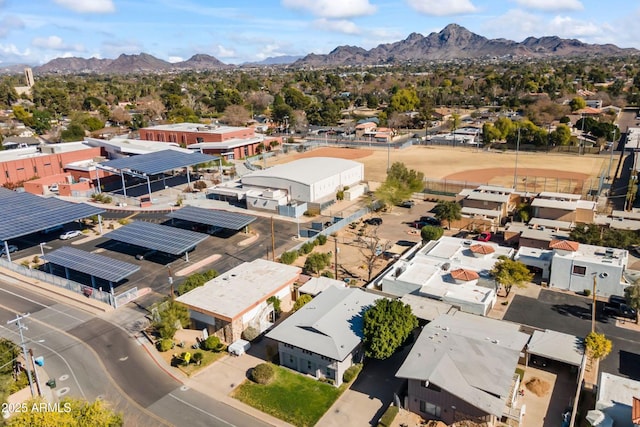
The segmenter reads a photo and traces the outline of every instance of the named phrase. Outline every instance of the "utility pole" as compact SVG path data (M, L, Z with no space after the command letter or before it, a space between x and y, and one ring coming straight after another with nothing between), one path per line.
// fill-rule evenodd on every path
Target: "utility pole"
M172 273L171 266L169 265L167 265L168 273L168 280L170 287L170 298L173 300L175 298L174 287L174 281Z
M595 332L596 320L596 285L596 281L597 273L595 273L593 278L592 297L592 313L591 332L593 333Z
M27 352L25 340L23 334L23 329L28 330L27 326L23 325L21 321L29 316L31 314L27 313L22 315L16 315L16 318L11 320L7 321L7 324L15 323L17 325L21 341L20 345L22 349L25 362L25 368L27 375L31 393L31 397L36 397L33 382L29 365L29 356Z
M275 263L275 242L274 223L274 219L272 215L271 220L271 235L272 255L272 259Z
M35 359L33 354L33 350L31 348L28 350L30 357L31 365L33 366L34 370L35 380L38 396L42 396L42 394L39 377L37 370L36 365Z
M337 237L338 236L334 237L334 271L335 279L339 281L338 274L338 246Z

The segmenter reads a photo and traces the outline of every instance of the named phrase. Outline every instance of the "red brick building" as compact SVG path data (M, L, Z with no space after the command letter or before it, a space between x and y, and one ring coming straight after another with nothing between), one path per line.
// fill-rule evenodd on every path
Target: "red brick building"
M0 185L16 185L28 180L61 174L65 172L65 165L74 162L93 159L100 156L100 148L86 147L87 148L78 147L80 149L56 152L54 147L51 153L41 152L37 152L36 149L24 149L8 150L0 155Z
M245 127L237 127L191 123L172 124L162 125L139 129L140 140L177 143L184 147L199 149L204 153L224 156L226 158L232 158L239 159L255 155L264 150L270 151L274 141L281 145L281 138L268 137L255 133L254 129Z

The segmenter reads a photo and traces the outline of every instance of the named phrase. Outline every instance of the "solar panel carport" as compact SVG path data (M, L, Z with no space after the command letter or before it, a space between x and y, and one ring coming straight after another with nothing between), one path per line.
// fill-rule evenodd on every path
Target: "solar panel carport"
M167 215L168 217L222 228L236 230L240 230L253 222L257 219L255 216L219 210L215 210L200 208L192 206L186 206Z
M4 242L6 252L8 252L8 240L50 228L62 225L73 221L104 213L104 209L84 203L74 203L54 198L46 198L27 193L20 193L0 187L0 206L2 206L2 215L0 215L0 240ZM6 257L11 260L9 252Z
M187 153L175 150L168 149L162 151L116 159L101 163L96 165L97 168L116 174L121 175L123 186L123 193L126 198L126 188L124 180L124 173L139 178L146 179L148 188L149 196L151 192L150 176L157 175L166 172L195 165L219 160L219 157L196 152ZM187 172L187 177L188 185L190 186L190 178ZM98 188L100 188L100 184L98 180Z
M125 279L132 274L140 270L140 266L111 258L105 256L84 251L67 246L53 251L44 256L44 260L50 263L63 267L65 271L66 278L69 279L69 270L72 270L87 274L91 277L92 287L96 288L95 278L99 278L109 282L111 294L113 294L113 284L118 283Z
M188 260L188 251L210 236L207 234L157 224L138 221L133 222L104 235L108 238L125 243L166 253L173 255L178 255L185 254L187 262Z

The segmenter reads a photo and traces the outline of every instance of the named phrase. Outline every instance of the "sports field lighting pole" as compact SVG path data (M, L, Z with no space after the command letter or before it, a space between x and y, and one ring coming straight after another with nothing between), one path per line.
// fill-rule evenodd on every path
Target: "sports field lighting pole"
M21 321L29 316L31 314L27 313L22 315L16 315L16 318L11 320L7 321L7 325L8 324L16 323L19 332L21 344L20 345L22 349L26 367L25 365L32 398L33 397L36 397L31 374L29 363L29 355L26 348L26 344L23 333L23 329L28 330L27 326L23 325Z
M518 157L520 141L520 126L518 126L517 142L516 147L515 166L514 170L513 187L516 192L517 190L517 177L518 161Z
M613 159L614 142L615 138L615 127L611 132L611 137L610 156L610 160L608 172L609 176L611 182L613 182L613 175L611 174L611 170Z

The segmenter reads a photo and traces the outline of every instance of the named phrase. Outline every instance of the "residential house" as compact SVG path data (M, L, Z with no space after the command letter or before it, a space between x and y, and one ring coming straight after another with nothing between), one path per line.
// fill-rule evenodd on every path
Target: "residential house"
M509 223L505 226L504 237L505 243L511 246L518 247L525 247L543 249L548 249L550 241L557 240L569 240L570 230L564 226L560 229L558 221L554 221L536 219L528 224L515 222ZM555 228L550 226L553 221ZM568 228L570 223L566 223Z
M487 185L483 185L473 189L464 189L459 193L457 198L462 206L461 213L464 217L468 218L465 224L457 224L457 228L471 228L470 225L475 225L475 228L479 228L477 222L480 220L489 225L492 230L496 230L498 226L502 225L503 221L511 212L515 210L520 201L520 195L512 188Z
M363 313L379 299L383 297L355 288L342 288L330 286L265 335L278 343L279 360L281 365L302 373L318 378L325 378L332 381L337 386L341 385L344 372L351 366L362 361L363 355L362 343L363 335Z
M562 229L567 228L567 222L570 228L576 225L574 223L593 223L595 217L596 203L592 201L581 200L581 196L577 194L549 192L542 192L532 201L531 206L533 212L532 219L528 222L534 224L538 223L542 224L539 220L552 220L558 223L546 221L546 226Z
M209 335L217 335L224 342L231 343L241 338L242 332L250 326L263 332L273 325L273 305L266 301L271 297L279 298L283 307L291 306L293 287L301 272L301 268L261 259L257 259L251 262L246 262L209 281L203 286L194 289L180 296L176 300L187 306L195 329L207 328Z
M568 240L552 240L546 250L535 248L521 247L514 258L528 266L542 269L542 280L548 279L550 287L576 292L593 291L594 287L598 296L607 297L611 295L624 295L624 288L629 285L623 280L623 273L628 263L628 250L588 245Z
M600 375L600 379L597 390L598 390L595 409L602 412L606 416L613 420L613 424L617 427L634 427L639 424L640 412L640 382L629 378L622 377L608 373L602 372Z
M491 425L504 417L520 422L522 414L516 404L520 378L516 369L529 338L527 334L520 332L520 325L461 312L442 315L424 327L409 354L395 376L409 380L405 407L426 419L439 419L448 425L461 420L471 420L479 423L487 422Z
M381 277L382 292L401 297L408 294L439 300L467 312L482 315L486 315L496 302L496 285L490 273L499 256L512 257L515 251L511 248L499 246L490 242L480 242L452 237L444 236L438 240L429 242L411 257L401 258Z

